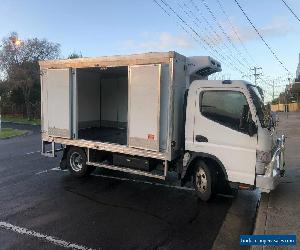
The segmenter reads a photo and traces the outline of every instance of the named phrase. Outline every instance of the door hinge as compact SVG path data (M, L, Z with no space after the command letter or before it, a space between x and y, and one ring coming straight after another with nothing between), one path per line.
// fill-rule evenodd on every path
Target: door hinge
M40 73L41 76L43 76L47 74L47 70L41 70Z

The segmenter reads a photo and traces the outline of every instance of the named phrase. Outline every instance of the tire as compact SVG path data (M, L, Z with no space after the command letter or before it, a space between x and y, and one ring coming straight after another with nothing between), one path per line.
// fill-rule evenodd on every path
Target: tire
M79 178L87 176L95 169L95 167L86 165L87 159L86 155L83 149L75 147L71 147L73 148L70 148L67 154L67 166L71 174Z
M209 168L204 161L199 160L196 164L193 178L194 186L196 192L199 198L203 201L207 201L211 199L214 196L215 192L215 178L216 178L214 169L213 168Z

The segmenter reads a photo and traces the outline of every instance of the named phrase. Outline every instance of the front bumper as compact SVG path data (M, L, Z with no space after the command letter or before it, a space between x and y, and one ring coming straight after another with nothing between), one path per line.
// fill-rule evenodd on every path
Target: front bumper
M277 145L276 149L273 154L272 158L270 162L265 168L266 170L264 175L256 175L256 187L261 189L261 192L269 193L270 191L275 189L276 187L280 182L281 178L284 174L285 170L285 159L284 155L285 145L285 138L283 134L282 137L277 140Z

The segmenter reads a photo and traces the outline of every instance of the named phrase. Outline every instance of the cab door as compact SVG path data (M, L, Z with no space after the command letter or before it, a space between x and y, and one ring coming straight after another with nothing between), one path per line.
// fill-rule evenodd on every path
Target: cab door
M203 89L199 88L197 92L195 103L194 127L193 136L193 151L206 153L214 156L221 161L225 168L229 181L254 185L255 177L256 151L257 139L257 135L251 136L240 127L240 120L245 105L249 105L245 94L237 89L224 90L222 89Z

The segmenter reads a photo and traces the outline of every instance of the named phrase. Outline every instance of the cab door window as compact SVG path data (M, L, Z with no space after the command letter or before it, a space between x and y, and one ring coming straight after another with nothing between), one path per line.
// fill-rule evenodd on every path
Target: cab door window
M202 115L207 118L213 121L230 128L239 131L243 132L240 126L241 118L243 114L243 110L245 110L245 106L249 107L246 98L241 92L235 91L215 91L211 90L209 91L205 91L200 94L200 110Z

